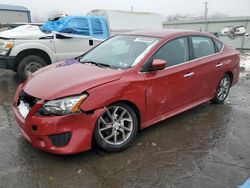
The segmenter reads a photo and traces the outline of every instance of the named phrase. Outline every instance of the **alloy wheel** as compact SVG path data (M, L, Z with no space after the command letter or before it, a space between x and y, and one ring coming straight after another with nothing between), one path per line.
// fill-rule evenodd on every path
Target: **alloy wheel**
M132 133L134 124L133 123L132 117L128 110L126 109L121 106L111 106L106 108L106 111L102 113L98 120L98 125L97 123L98 128L98 132L102 139L107 143L113 145L120 145L126 142L130 137Z
M230 86L230 78L227 76L226 76L222 78L219 84L219 86L217 90L217 95L218 99L222 101L225 100L225 99L227 96L229 92Z

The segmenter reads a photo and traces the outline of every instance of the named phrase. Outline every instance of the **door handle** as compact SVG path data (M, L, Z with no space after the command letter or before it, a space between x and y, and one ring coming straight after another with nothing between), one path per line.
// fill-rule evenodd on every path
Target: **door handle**
M194 75L194 72L189 72L191 73L188 73L183 76L184 78L191 77Z
M216 68L220 68L219 67L223 66L223 63L218 63L217 65L216 63Z

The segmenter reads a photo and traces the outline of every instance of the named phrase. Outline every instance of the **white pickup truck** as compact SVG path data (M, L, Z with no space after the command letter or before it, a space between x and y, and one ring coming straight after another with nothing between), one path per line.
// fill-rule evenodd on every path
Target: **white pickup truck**
M94 10L89 12L87 16L72 17L71 22L67 25L74 27L75 21L82 23L84 30L88 34L75 34L71 32L71 28L58 32L56 27L55 31L50 31L44 30L41 26L29 25L23 25L7 31L0 32L0 68L10 69L18 73L19 78L23 80L25 79L38 69L49 64L60 61L76 57L82 54L109 37L118 33L141 29L158 29L162 28L162 18L159 14L133 12L110 10ZM95 30L96 26L100 27L96 30ZM92 22L94 18L96 22ZM104 19L105 25L103 22Z

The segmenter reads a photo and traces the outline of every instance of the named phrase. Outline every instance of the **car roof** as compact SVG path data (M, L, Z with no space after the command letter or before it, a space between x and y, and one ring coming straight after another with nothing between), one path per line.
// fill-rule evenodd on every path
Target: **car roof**
M212 36L209 33L196 31L192 30L173 29L159 29L157 30L142 30L136 31L125 33L123 34L125 35L129 35L146 36L157 37L162 38L175 35L177 36L180 35L199 35Z

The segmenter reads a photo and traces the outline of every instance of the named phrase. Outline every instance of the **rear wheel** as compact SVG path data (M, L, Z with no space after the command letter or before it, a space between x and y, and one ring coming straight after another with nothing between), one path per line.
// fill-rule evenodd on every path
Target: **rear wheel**
M220 104L224 102L227 97L228 96L231 84L231 79L229 75L227 74L223 75L223 76L219 82L218 87L217 85L215 96L211 101L212 103L216 104Z
M122 150L126 148L131 144L135 137L137 133L138 127L138 123L136 115L133 110L129 105L122 103L116 103L106 108L106 110L101 114L96 123L94 133L94 139L96 142L98 146L107 151L118 151Z
M33 73L43 67L47 65L47 64L44 59L39 56L33 55L29 55L25 57L20 61L20 62L17 69L17 72L20 80L22 81L26 79Z

